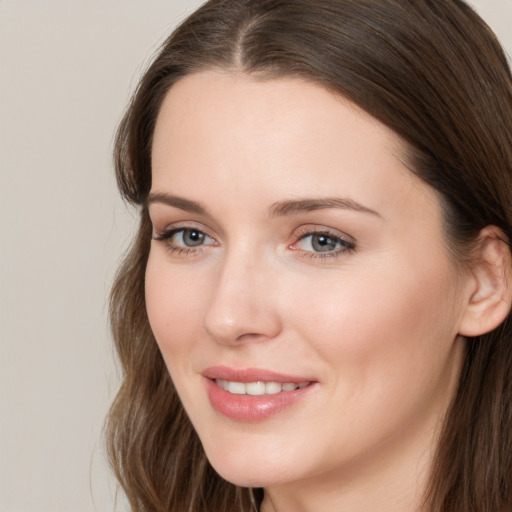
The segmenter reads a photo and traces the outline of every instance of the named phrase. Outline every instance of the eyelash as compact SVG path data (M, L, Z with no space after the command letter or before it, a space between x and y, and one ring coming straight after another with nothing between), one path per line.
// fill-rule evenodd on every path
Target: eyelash
M188 226L184 225L184 226L166 228L159 234L153 236L153 240L164 243L167 251L178 256L196 255L206 249L206 245L202 244L196 247L177 246L171 241L172 237L179 233L188 231L192 232L196 232L214 241L215 240L202 230L194 226Z
M325 228L302 228L296 235L296 240L287 247L298 252L302 257L310 259L316 259L335 258L354 251L356 247L355 240L350 237L345 237L338 233ZM214 238L210 236L204 231L194 226L185 226L171 227L164 230L159 234L152 236L153 240L164 243L167 251L178 256L193 256L198 255L206 249L210 244L203 244L193 247L177 246L172 241L172 237L182 232L195 232L216 242ZM309 251L301 250L296 247L301 241L314 236L320 237L324 236L341 247L334 250L322 252L318 251Z
M335 232L325 228L319 228L305 227L297 232L297 240L292 244L289 247L295 250L301 250L294 247L302 241L309 237L317 236L318 237L324 236L340 246L339 248L331 251L322 252L308 251L301 251L301 256L310 259L315 259L336 258L349 253L353 252L356 248L355 240L351 237L341 235L339 232Z

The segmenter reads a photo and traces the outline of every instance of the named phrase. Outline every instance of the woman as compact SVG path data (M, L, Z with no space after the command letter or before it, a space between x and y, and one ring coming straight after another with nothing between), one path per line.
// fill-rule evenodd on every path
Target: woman
M122 196L140 207L141 221L138 236L120 271L112 293L112 326L125 377L108 421L111 461L134 511L194 511L499 511L512 510L512 347L510 330L512 193L512 87L509 67L497 41L483 21L461 0L212 0L195 12L170 36L142 79L116 137L116 170Z

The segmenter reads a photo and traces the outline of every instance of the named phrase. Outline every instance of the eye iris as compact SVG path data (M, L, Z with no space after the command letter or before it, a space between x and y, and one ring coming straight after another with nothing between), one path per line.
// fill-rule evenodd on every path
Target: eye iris
M193 230L187 229L189 230L184 230L182 237L183 237L183 242L186 246L190 247L199 246L204 242L205 234L197 230Z
M327 235L314 235L311 242L314 250L318 252L326 252L335 250L337 246L337 241Z

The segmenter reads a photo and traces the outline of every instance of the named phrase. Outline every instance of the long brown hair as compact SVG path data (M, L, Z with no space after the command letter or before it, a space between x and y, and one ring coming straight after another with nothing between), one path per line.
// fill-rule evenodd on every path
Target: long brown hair
M411 171L439 192L444 208L446 239L453 257L464 264L472 241L484 226L496 225L512 240L512 79L504 53L489 27L461 0L210 0L183 22L167 40L142 78L118 130L115 148L115 164L120 191L126 200L141 207L141 224L133 245L120 270L111 294L111 326L123 373L123 381L108 418L108 447L113 467L134 512L165 511L214 512L258 510L262 491L239 488L223 480L209 465L195 432L180 403L149 326L145 308L144 279L151 234L145 202L151 186L151 150L153 130L162 101L172 85L188 74L210 68L235 69L267 79L282 76L297 76L313 81L348 98L396 132L410 146ZM449 411L431 472L424 508L430 512L504 512L512 509L512 327L510 317L494 332L469 340L458 391Z

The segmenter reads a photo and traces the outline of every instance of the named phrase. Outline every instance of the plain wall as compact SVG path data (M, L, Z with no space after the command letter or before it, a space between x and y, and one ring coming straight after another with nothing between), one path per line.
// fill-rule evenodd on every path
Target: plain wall
M101 436L104 417L118 384L107 324L107 294L121 254L127 245L137 217L118 200L111 164L112 135L144 65L166 33L201 2L190 0L95 1L91 0L0 0L0 431L0 512L85 512L114 510L115 484L106 466ZM473 4L488 21L512 55L512 0L474 0ZM121 499L116 509L128 510Z

